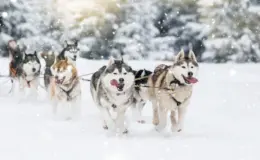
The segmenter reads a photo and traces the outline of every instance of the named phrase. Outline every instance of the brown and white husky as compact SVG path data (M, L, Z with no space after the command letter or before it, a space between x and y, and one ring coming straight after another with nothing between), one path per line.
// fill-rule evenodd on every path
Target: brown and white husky
M65 112L66 119L70 119L75 117L79 115L80 111L81 97L81 91L80 82L78 78L78 73L76 67L65 58L65 60L60 60L54 63L54 64L51 68L53 76L52 80L50 84L50 96L52 101L52 105L54 114L56 114L58 109L62 112Z
M165 65L160 65L155 69L153 75L149 76L148 85L152 87L148 90L150 99L153 105L153 123L156 127L156 131L160 131L166 127L167 121L167 116L170 111L171 126L172 132L180 132L183 128L185 115L192 95L193 85L198 82L197 78L198 70L198 64L194 52L190 50L187 57L182 49L177 55L173 64L169 66Z

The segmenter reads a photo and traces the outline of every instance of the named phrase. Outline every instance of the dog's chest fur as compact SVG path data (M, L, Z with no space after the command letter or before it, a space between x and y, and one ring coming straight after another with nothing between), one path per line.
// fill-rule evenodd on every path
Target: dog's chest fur
M151 77L154 78L150 80L150 84L153 83L155 88L153 88L153 92L152 92L156 98L164 103L168 103L167 108L167 109L172 110L174 110L181 106L181 104L185 103L185 101L189 100L192 94L192 86L188 85L181 85L177 83L173 83L171 82L175 82L175 78L174 78L172 73L169 73L168 69L164 69L160 71L160 73L157 72L156 77ZM180 102L179 106L178 103L178 102Z
M81 94L80 86L79 81L75 81L74 83L69 86L59 86L53 83L52 90L52 94L54 95L51 95L59 100L64 101L68 101L77 99Z
M108 88L107 90L101 82L100 84L100 89L101 87L100 95L101 97L106 98L109 102L118 106L123 106L131 104L133 100L133 91L131 91L131 89L123 93L112 93L108 91Z

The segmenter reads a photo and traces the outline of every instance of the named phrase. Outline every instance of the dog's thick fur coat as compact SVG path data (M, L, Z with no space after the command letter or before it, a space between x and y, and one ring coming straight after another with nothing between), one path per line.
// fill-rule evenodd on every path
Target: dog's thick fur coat
M127 108L131 107L135 104L134 91L134 75L132 69L126 64L120 60L115 60L111 58L108 65L101 67L98 71L94 73L91 79L90 88L93 99L97 106L100 110L103 122L103 129L109 129L115 131L119 130L120 133L127 133L128 131L124 123L125 121L125 113ZM112 117L111 112L117 114L115 119Z
M170 66L162 65L156 67L152 76L150 76L148 84L151 88L149 89L149 93L150 97L149 98L152 103L153 107L153 123L156 127L156 131L160 131L166 127L167 116L170 111L170 117L172 126L171 128L174 133L176 131L180 132L183 128L186 111L189 104L192 93L193 83L196 83L197 79L195 77L197 76L198 66L195 55L191 50L186 57L183 50L176 56L174 64Z
M66 60L60 60L55 63L52 67L51 69L52 71L53 77L50 84L50 96L52 101L53 113L55 114L57 113L57 109L61 109L62 111L67 112L66 119L70 119L74 118L79 115L80 111L81 89L77 71L76 67L73 64L69 63L67 58L64 59Z

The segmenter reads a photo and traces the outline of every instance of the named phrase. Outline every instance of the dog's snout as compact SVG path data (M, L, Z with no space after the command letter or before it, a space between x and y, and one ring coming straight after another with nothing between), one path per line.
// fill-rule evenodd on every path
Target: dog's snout
M77 55L74 55L74 59L78 58L77 57Z
M191 77L193 76L193 72L188 72L188 76Z
M32 71L35 72L37 70L34 68L32 68Z
M124 82L124 79L123 78L119 78L119 82L122 83Z
M53 77L57 80L58 78L58 76Z

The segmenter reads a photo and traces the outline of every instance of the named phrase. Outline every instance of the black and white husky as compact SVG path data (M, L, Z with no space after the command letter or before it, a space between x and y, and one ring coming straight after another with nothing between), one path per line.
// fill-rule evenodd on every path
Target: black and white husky
M22 73L19 80L20 88L20 92L23 92L24 90L24 88L30 88L32 92L31 93L32 96L36 96L37 95L37 91L39 84L39 78L41 66L41 64L36 52L32 53L34 54L27 54L25 53L23 58L22 65Z
M67 56L69 63L71 63L76 66L76 61L79 54L78 42L76 40L74 43L70 44L66 41L65 40L65 45L63 50L61 52L57 57L57 61L61 60L65 60L65 56L66 58Z
M127 109L135 104L134 90L135 82L134 84L135 79L134 72L130 66L126 64L123 60L115 60L111 58L107 66L104 66L94 73L91 79L90 88L93 99L96 104L100 110L103 120L103 128L108 129L113 131L117 131L120 133L129 133L124 123L125 119L125 113ZM115 118L110 114L115 112L117 115Z
M147 95L148 89L148 81L150 74L151 76L153 72L150 71L146 69L142 69L134 72L135 74L135 94L136 102L133 109L134 117L137 121L139 123L145 123L145 121L141 118L142 114L141 113L145 105L149 98L148 93Z

